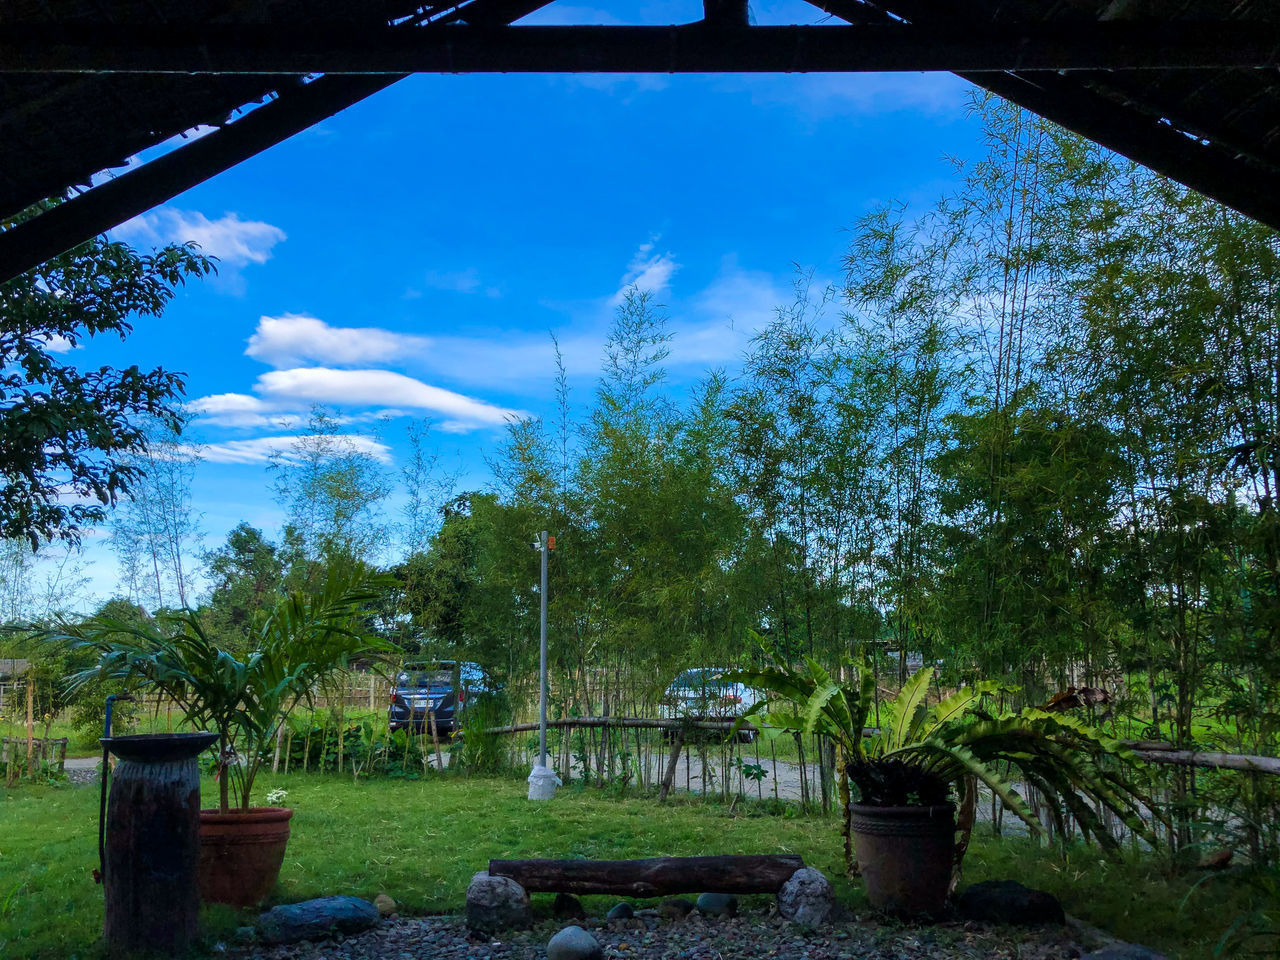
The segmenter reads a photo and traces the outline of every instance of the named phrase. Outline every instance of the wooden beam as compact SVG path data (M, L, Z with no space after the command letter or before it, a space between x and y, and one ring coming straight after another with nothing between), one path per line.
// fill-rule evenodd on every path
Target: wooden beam
M560 892L574 894L602 894L645 898L695 892L738 893L775 893L804 864L801 857L792 855L747 855L739 856L667 857L636 860L490 860L489 875L511 878L529 892Z
M371 77L324 77L281 93L277 99L204 136L95 187L39 215L0 232L0 284L85 241L152 208L393 84L400 76L379 75ZM465 15L476 21L514 21L545 5L550 0L477 0L457 8L437 24ZM32 197L31 204L44 198Z
M1143 112L1139 96L1127 105L1102 95L1069 74L1019 71L1013 72L956 71L960 77L1214 199L1266 225L1280 230L1280 168L1242 160L1236 152L1187 134L1158 117ZM958 20L937 0L878 0L873 4L859 0L808 0L819 9L854 24L865 24L873 17L881 24L890 14L940 29L968 29L966 22Z
M694 73L948 71L963 72L1260 68L1280 66L1280 24L1231 21L1216 23L1135 23L1131 21L981 25L879 23L855 26L740 26L721 20L677 26L452 26L361 28L314 25L10 25L0 35L0 73L375 74L505 72Z
M394 83L397 77L334 77L323 78L284 94L234 122L103 183L36 216L0 233L0 284L85 241L167 200Z

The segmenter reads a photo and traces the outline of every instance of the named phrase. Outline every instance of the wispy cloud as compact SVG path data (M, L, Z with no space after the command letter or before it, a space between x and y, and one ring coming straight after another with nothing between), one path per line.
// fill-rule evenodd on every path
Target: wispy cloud
M717 81L721 88L747 94L753 103L759 105L780 105L795 109L810 119L825 119L842 116L861 116L908 111L962 117L969 84L951 74L939 73L880 73L846 74L814 73L778 77L766 75L738 75L723 77Z
M294 367L309 362L340 366L358 366L404 359L425 351L431 342L428 338L403 334L372 327L348 328L332 326L319 319L304 315L286 314L278 317L262 316L254 333L249 339L245 354L275 367Z
M205 254L217 257L226 267L237 268L252 264L262 264L272 257L272 247L288 238L285 232L277 226L261 221L241 220L238 214L230 212L215 220L209 219L204 213L163 207L127 221L112 232L129 242L161 244L195 242Z
M293 419L293 415L274 408L257 397L241 393L225 393L201 397L187 404L187 410L197 416L202 424L216 426L239 428L283 427Z
M504 408L451 391L393 371L372 369L342 370L323 367L307 367L268 372L260 376L254 388L266 401L278 404L322 404L343 407L393 407L427 412L444 418L441 428L457 432L501 425L525 415L523 411Z
M80 345L74 343L65 336L58 334L49 334L37 338L42 341L46 350L51 353L65 353L75 349L80 349Z
M628 289L633 287L656 294L666 291L675 272L680 268L672 252L658 252L657 243L660 238L656 236L638 248L622 278L618 289L610 300L610 305L615 306L622 302Z
M228 464L262 464L270 462L274 458L283 457L287 459L299 454L311 437L307 435L282 435L204 444L191 450L205 461ZM324 440L333 449L365 453L382 462L391 462L391 452L388 446L370 437L360 434L325 435Z

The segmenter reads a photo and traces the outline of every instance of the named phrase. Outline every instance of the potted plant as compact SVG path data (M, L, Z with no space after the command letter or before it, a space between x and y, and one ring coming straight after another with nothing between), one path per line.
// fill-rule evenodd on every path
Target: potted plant
M1063 809L1075 818L1083 835L1114 851L1116 844L1098 814L1105 807L1137 833L1148 835L1142 820L1144 800L1107 758L1125 757L1122 747L1073 718L1032 708L996 716L989 700L1001 687L991 682L963 688L930 707L926 700L934 670L926 666L909 679L893 702L882 706L879 730L864 729L875 695L866 663L845 662L841 681L833 678L817 663L808 659L805 672L782 667L733 675L769 694L745 716L759 715L768 729L822 734L836 740L841 756L841 800L845 807L845 853L851 871L860 870L872 906L904 914L935 914L942 909L967 847L978 783L986 785L1038 836L1047 831L1014 789L1013 782L1024 782L1042 792L1063 837ZM954 791L963 787L962 837L958 844ZM858 790L858 799L851 802L850 783Z
M351 661L374 654L383 644L364 629L359 615L363 606L377 597L375 580L362 568L334 567L318 590L282 595L256 629L246 654L233 653L220 647L194 610L159 615L153 625L136 625L101 617L87 621L67 633L79 644L99 652L98 666L72 677L73 686L103 675L158 693L178 706L191 727L217 732L216 777L219 788L219 807L201 812L200 888L202 900L250 907L264 900L278 877L289 835L290 808L251 805L252 786L282 724L299 703L309 703L317 686Z

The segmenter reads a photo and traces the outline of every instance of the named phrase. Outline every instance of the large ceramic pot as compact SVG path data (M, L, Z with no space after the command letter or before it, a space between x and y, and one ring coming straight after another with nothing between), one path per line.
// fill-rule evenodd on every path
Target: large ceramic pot
M200 816L200 832L199 894L202 901L254 908L266 898L274 886L281 868L290 832L291 808L257 807L249 810L224 813L214 810L202 810Z
M947 898L954 857L955 804L931 806L882 807L851 804L851 822L856 856L871 906L881 910L907 916L937 915L942 912Z

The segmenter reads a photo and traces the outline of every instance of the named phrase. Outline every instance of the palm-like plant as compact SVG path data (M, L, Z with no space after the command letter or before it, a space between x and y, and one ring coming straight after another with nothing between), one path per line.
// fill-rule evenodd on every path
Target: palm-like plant
M385 645L365 629L360 618L361 609L377 598L378 579L361 567L333 567L325 581L314 591L282 595L256 630L248 653L241 656L220 648L195 611L187 610L160 616L154 626L139 626L104 617L94 618L63 632L66 639L99 652L99 664L70 678L72 688L98 677L111 677L155 691L175 703L194 727L215 730L219 737L220 812L229 812L233 793L237 808L248 811L253 783L280 725L299 703L309 703L318 684L355 659L377 654Z
M730 671L723 676L726 681L739 682L764 694L738 721L734 729L754 717L762 721L761 733L767 738L785 732L821 735L836 744L839 768L843 770L864 756L862 742L869 712L874 703L874 675L867 665L846 658L841 665L840 675L834 677L814 658L805 658L803 671L780 665L756 671ZM853 871L849 781L842 775L838 780L838 793L843 813L842 833L846 862Z
M763 720L765 734L787 731L827 736L837 744L841 759L840 798L845 812L843 832L846 860L853 873L849 792L849 778L860 788L861 803L881 806L945 802L954 786L971 778L986 785L1038 836L1046 831L1013 787L1014 780L1027 783L1044 793L1062 837L1063 809L1073 815L1084 834L1111 850L1117 845L1098 812L1109 809L1139 835L1149 835L1141 816L1150 806L1122 774L1127 750L1074 718L1033 709L996 716L991 711L990 697L1002 687L989 681L961 689L930 707L926 699L934 671L927 666L912 676L892 703L881 707L882 723L878 730L864 729L876 694L869 665L846 659L839 680L809 658L801 671L784 666L726 674L726 678L748 685L766 694L743 718Z
M1149 805L1124 775L1124 763L1131 755L1125 747L1074 718L1033 708L997 716L990 711L990 699L1002 686L988 681L960 689L929 708L926 698L934 670L925 666L907 682L889 708L887 722L865 743L865 752L847 772L856 780L868 781L876 767L891 763L902 764L949 788L970 777L992 790L1010 810L1039 835L1046 834L1042 822L1031 812L1013 785L1018 780L1036 788L1050 801L1048 806L1060 836L1065 836L1064 811L1072 814L1084 835L1111 851L1117 843L1099 814L1106 808L1139 835L1148 835L1142 816ZM874 805L885 801L873 796L863 800Z

